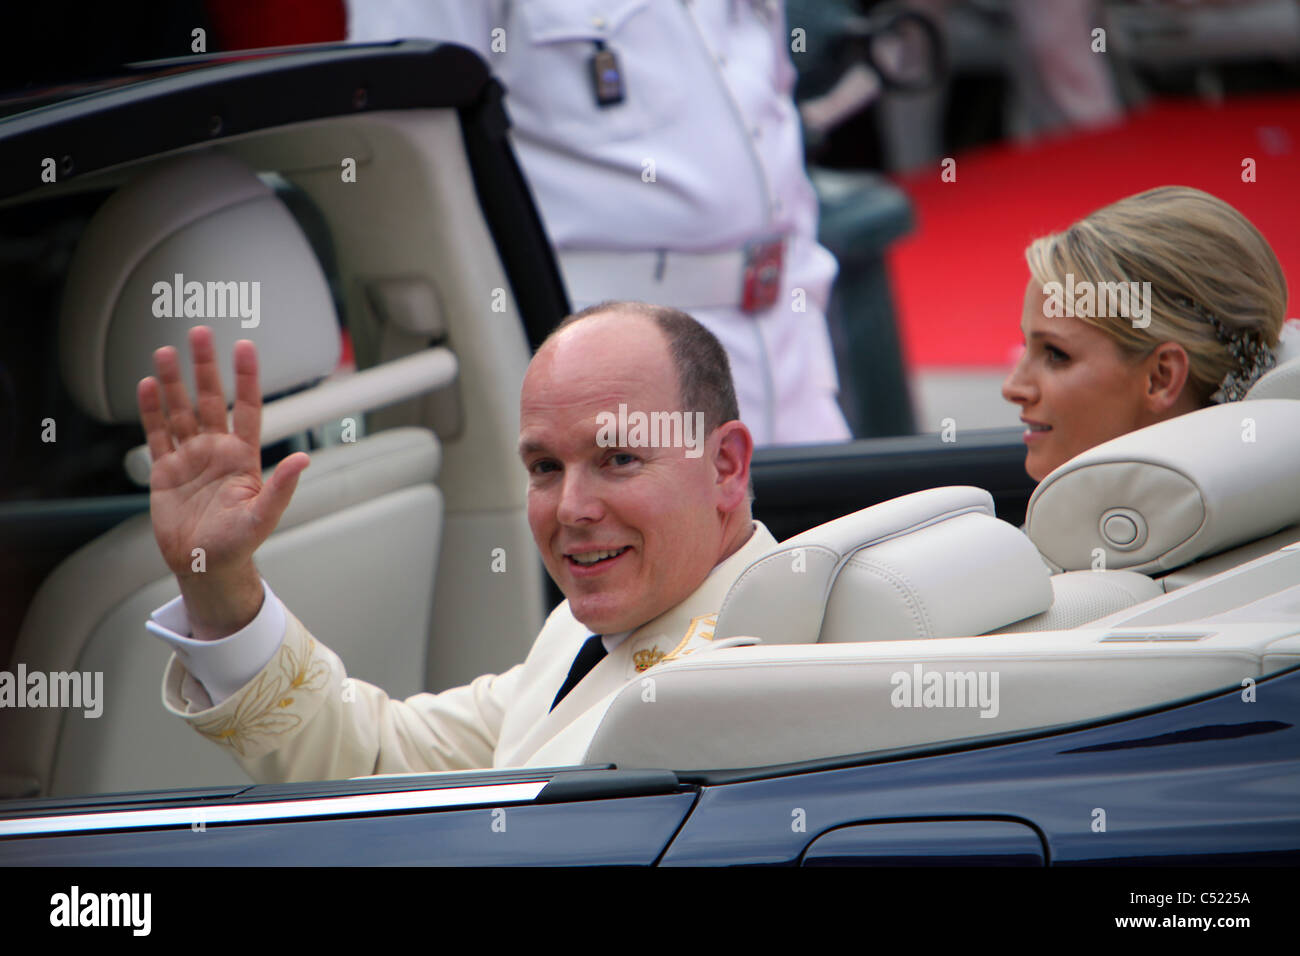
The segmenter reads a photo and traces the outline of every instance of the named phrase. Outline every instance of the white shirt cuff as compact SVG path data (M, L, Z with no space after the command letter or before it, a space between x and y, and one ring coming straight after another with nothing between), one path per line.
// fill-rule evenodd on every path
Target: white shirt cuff
M213 641L200 641L190 637L192 630L182 596L178 597L152 612L146 628L172 648L191 675L203 685L215 706L231 696L253 678L270 661L282 643L287 623L284 607L263 578L264 598L258 614L247 626L229 636Z

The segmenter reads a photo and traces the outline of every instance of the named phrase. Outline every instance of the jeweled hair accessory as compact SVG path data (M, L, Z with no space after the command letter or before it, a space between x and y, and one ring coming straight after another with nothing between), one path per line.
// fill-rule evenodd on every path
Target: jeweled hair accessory
M1228 373L1210 399L1213 403L1223 403L1241 400L1256 381L1277 364L1275 353L1255 330L1239 329L1231 330L1218 318L1195 303L1184 298L1183 302L1211 325L1219 342L1225 347L1236 363L1237 368Z

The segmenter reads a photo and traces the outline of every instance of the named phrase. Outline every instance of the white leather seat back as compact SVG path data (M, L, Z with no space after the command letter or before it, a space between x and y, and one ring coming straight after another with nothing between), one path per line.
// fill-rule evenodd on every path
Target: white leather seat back
M1135 572L1119 570L1089 571L1062 572L1051 577L1052 603L1048 610L997 629L992 633L1010 633L1065 630L1081 627L1109 615L1165 594L1161 584L1148 576Z
M1300 319L1290 319L1285 324L1275 353L1276 366L1260 377L1246 393L1245 400L1276 399L1300 400Z
M1247 393L1244 400L1277 399L1300 400L1300 358L1275 367L1259 379Z
M238 337L258 342L263 392L310 386L333 370L340 347L339 329L325 277L292 217L253 173L232 158L191 153L143 171L104 204L83 233L69 271L61 321L62 364L69 390L88 413L107 422L136 421L134 383L150 369L151 351L165 343L179 346L189 373L187 330L200 322L213 327L228 399L233 396L229 354ZM71 794L239 782L244 776L223 752L206 744L161 707L159 687L167 650L143 628L149 612L178 592L158 553L148 515L141 513L72 554L43 582L21 626L10 670L103 673L103 714L97 718L49 709L10 710L1 714L7 746L0 775L16 790ZM443 496L434 484L441 462L441 447L428 429L404 427L316 452L281 523L256 556L263 575L292 611L344 658L350 672L404 696L423 690L427 641L444 512ZM233 316L170 315L155 300L154 283L174 284L177 273L187 282L260 282L259 323L249 328Z
M159 687L169 650L142 626L151 611L175 596L178 590L155 545L148 515L141 513L72 554L42 584L24 620L10 671L21 661L28 671L102 673L103 713L92 720L77 710L4 710L0 715L6 742L4 775L28 781L48 796L239 783L246 777L222 749L207 744L162 708ZM254 557L279 598L324 642L343 657L351 673L403 697L423 690L425 649L419 637L427 633L442 521L442 496L433 484L440 458L438 446L427 429L398 429L349 445L316 451L279 526Z
M1221 573L1300 541L1300 522L1278 532L1191 563L1161 577L1159 583L1167 593Z
M746 569L729 593L719 613L714 640L737 636L758 636L767 644L924 639L962 634L978 634L1043 611L1052 599L1048 572L1031 543L1018 530L994 517L992 498L986 491L967 487L945 487L904 496L835 520L790 539Z

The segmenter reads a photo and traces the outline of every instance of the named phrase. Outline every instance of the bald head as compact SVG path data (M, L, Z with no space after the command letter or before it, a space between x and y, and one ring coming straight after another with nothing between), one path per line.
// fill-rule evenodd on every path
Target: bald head
M559 380L597 391L629 378L671 382L678 392L674 401L680 402L677 377L670 352L670 343L655 321L644 315L619 311L605 311L587 316L580 322L573 322L557 327L538 349L525 375L525 389L530 378L543 373Z
M607 301L589 307L564 319L550 335L543 345L577 324L608 315L641 316L653 320L665 337L678 383L682 406L700 411L705 415L706 427L710 430L727 421L738 420L740 415L727 353L715 336L693 317L677 309L635 301Z

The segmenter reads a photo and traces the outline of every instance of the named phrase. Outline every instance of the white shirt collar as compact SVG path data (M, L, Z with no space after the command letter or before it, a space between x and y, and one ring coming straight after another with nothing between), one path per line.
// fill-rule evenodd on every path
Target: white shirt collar
M632 632L630 629L616 634L608 635L602 635L602 642L607 653L612 653L618 645L622 643Z

